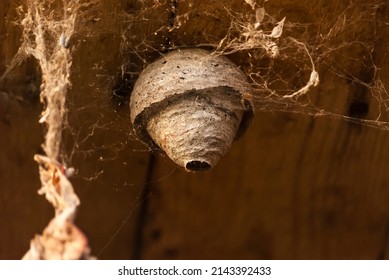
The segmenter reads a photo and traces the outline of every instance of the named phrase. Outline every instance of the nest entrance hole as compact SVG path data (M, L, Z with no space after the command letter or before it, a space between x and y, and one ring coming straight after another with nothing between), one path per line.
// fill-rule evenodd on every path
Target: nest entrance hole
M205 171L211 168L211 165L207 162L205 161L193 160L188 162L187 162L185 167L187 170L196 172L197 171Z

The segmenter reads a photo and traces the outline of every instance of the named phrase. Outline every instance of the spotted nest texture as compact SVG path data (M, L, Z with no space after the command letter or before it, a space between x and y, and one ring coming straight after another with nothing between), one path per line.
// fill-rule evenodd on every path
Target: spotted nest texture
M250 98L252 89L245 76L231 61L224 57L212 55L209 51L198 49L185 49L168 53L149 65L141 74L134 87L130 100L131 120L136 134L151 147L158 147L162 150L175 162L189 171L195 171L206 170L216 165L220 159L229 149L234 139L242 134L253 114Z

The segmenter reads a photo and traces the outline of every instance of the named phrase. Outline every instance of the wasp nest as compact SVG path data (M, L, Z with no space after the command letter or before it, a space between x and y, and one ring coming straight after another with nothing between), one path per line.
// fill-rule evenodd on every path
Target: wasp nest
M152 63L142 72L134 87L130 101L131 119L136 134L152 147L158 146L175 162L189 171L196 171L205 170L213 167L228 150L233 140L242 133L252 115L252 105L245 97L250 96L252 89L245 76L231 61L224 57L211 55L208 51L200 49L187 49L171 52Z

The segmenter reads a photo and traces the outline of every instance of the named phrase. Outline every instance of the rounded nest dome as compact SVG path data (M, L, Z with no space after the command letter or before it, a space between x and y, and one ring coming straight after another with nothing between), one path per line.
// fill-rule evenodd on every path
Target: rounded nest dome
M131 117L135 133L150 146L158 146L171 158L178 164L191 171L204 170L214 166L223 155L227 152L232 141L244 132L253 114L251 101L246 98L252 95L252 88L242 71L228 59L222 56L216 56L208 51L201 49L185 49L168 53L149 65L140 75L135 85L130 99Z

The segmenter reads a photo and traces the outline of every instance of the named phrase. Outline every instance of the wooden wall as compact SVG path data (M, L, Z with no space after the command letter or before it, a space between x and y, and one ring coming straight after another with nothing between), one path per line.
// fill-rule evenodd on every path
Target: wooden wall
M125 93L129 92L136 75L146 64L160 55L168 36L172 45L195 45L202 41L205 33L211 43L223 37L231 19L227 10L239 13L252 13L251 8L242 1L178 1L176 16L182 19L182 26L172 32L160 27L168 25L172 10L170 1L117 1L102 0L91 11L78 18L78 29L71 42L73 56L72 87L69 93L69 122L64 139L70 163L77 169L74 184L82 202L77 221L88 237L93 253L103 259L365 259L387 259L389 230L389 163L389 132L339 118L319 117L276 111L257 111L254 121L244 137L235 143L225 158L211 171L195 174L180 170L166 157L148 151L132 135ZM9 73L0 86L0 259L19 259L28 248L29 241L36 233L40 233L53 214L47 202L35 192L39 187L38 169L32 158L34 153L39 153L44 131L37 123L41 107L39 103L39 72L35 60L31 59ZM355 43L333 55L333 60L320 61L321 85L310 95L314 104L328 108L342 115L374 119L378 114L378 107L368 86L374 71L371 63L377 66L384 86L389 85L388 50L388 26L382 23L388 12L385 1L376 11L375 17L363 26L352 26L344 36L353 36L372 45L370 53ZM330 32L319 24L323 19L335 22L336 12L348 9L344 1L289 1L266 2L267 12L277 19L287 18L290 22L307 24L307 32L297 31L307 38L318 32ZM12 21L17 18L15 10L19 2L8 0L0 2L0 74L6 70L20 43L20 30ZM334 62L350 75L334 75ZM242 56L230 56L239 65L248 64ZM121 67L125 61L127 74L120 80ZM350 81L350 76L365 82L366 86ZM124 98L112 97L113 90ZM140 52L145 62L138 58ZM331 46L337 45L336 37Z

